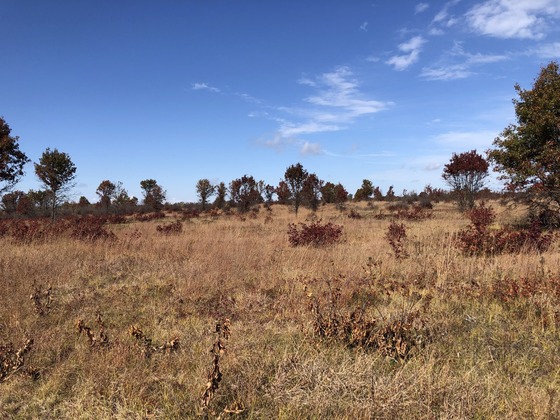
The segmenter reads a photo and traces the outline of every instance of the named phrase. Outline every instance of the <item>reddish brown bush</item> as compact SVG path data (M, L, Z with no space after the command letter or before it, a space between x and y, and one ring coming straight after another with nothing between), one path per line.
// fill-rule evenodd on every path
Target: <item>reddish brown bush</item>
M408 256L408 254L405 249L405 245L407 236L406 231L406 226L402 223L397 223L396 221L392 221L388 227L385 237L389 243L397 259L404 258Z
M340 240L343 230L342 226L330 223L322 224L320 219L308 225L300 222L300 228L291 222L288 227L288 238L291 246L303 246L310 245L319 247L322 246L334 244Z
M161 212L154 212L153 213L141 214L137 214L134 219L140 222L146 222L165 218L165 213Z
M174 222L169 224L163 225L158 225L156 228L158 232L167 235L174 234L178 234L182 232L183 231L183 227L182 223L178 220Z
M115 239L115 234L107 230L104 226L106 222L106 218L100 217L84 217L76 219L71 222L70 235L73 238L86 241L95 241L103 239Z
M496 230L488 229L495 219L495 213L492 207L486 207L483 202L479 206L466 213L472 223L457 234L457 246L464 253L470 255L492 255L502 253L513 253L531 250L539 252L543 252L547 250L553 242L555 237L553 233L544 233L541 228L539 221L535 220L528 229L513 229L508 227Z

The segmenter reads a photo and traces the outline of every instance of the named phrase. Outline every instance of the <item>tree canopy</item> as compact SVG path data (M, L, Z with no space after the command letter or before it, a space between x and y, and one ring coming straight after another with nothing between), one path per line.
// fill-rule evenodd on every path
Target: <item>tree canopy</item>
M545 223L559 225L560 219L560 68L558 63L553 61L541 69L531 89L524 90L517 83L514 88L520 98L513 100L517 122L508 126L492 143L496 147L488 152L488 156L497 171L502 173L500 178L505 181L508 189L515 192L523 192L531 206L532 211L538 213Z
M67 153L57 151L57 149L51 150L48 147L43 153L38 163L35 163L35 172L38 178L45 188L49 195L52 219L54 220L56 208L64 197L68 189L72 187L74 179L76 175L76 167Z
M458 154L454 153L449 163L444 166L442 177L453 190L456 195L458 205L460 210L466 210L474 208L475 195L484 187L485 180L488 176L488 171L489 165L485 158L474 150Z
M9 191L20 179L24 174L23 166L30 161L25 154L19 148L19 137L15 137L11 136L11 129L2 117L0 117L0 194Z

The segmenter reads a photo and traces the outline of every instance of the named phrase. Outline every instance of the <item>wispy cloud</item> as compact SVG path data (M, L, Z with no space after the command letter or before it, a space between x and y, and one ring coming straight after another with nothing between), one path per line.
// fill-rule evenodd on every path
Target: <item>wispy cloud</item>
M315 155L319 155L324 154L324 153L323 149L319 143L316 143L304 142L300 149L300 154L303 156Z
M206 90L212 92L219 93L220 91L221 90L217 88L209 85L205 83L193 83L192 85L192 89L195 90Z
M369 31L368 30L368 26L369 24L366 20L361 26L360 24L360 29L365 32Z
M545 37L550 24L560 17L560 2L556 0L487 0L469 9L466 15L467 21L472 30L480 34L500 38L541 39Z
M542 58L550 59L551 58L556 58L560 57L560 42L556 42L552 43L540 45L536 50L530 52Z
M445 4L441 10L435 15L430 25L430 29L429 31L431 35L440 35L445 33L444 28L449 28L455 25L459 20L455 16L450 13L450 9L454 6L459 3L460 0L451 0Z
M276 117L272 119L278 123L278 127L272 138L264 141L265 146L278 148L286 144L300 144L300 153L307 155L324 154L324 150L320 145L302 137L320 133L341 131L350 127L358 118L374 114L390 107L393 104L367 98L360 90L358 81L349 67L341 66L332 71L313 77L305 76L299 79L298 83L312 89L313 93L304 98L300 107L275 107L276 112L284 114L285 118Z
M425 11L429 8L429 4L427 3L418 3L415 7L415 14L417 14L421 13Z
M401 71L406 69L417 61L418 61L421 50L426 41L422 36L415 36L408 41L400 44L399 43L398 50L404 53L404 54L392 56L389 60L386 61L386 64L393 66L396 71Z
M461 43L456 42L453 48L447 52L443 60L445 63L429 67L424 67L421 72L420 76L428 80L451 80L467 78L475 74L472 67L508 60L510 56L502 54L495 54L469 53L464 50Z

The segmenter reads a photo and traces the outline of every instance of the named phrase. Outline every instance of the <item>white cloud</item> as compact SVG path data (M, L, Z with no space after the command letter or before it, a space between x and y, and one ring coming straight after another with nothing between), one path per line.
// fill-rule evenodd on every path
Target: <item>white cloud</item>
M438 24L447 27L453 26L458 20L451 15L450 16L449 9L461 1L459 0L453 0L446 3L442 9L436 14L432 21L432 24Z
M361 26L360 24L360 29L363 31L367 32L368 30L368 26L369 24L366 20Z
M288 118L268 117L278 123L278 127L272 139L262 142L267 146L277 148L282 145L303 141L302 151L306 154L312 154L325 153L317 143L312 143L300 137L321 133L345 130L358 118L376 113L386 109L393 103L373 100L366 97L360 90L358 81L349 67L341 66L332 71L313 77L305 76L299 79L298 83L312 89L313 93L303 99L304 105L298 108L290 107L275 107L277 113L287 114Z
M474 74L463 65L449 65L451 66L433 67L426 67L422 69L420 76L428 80L440 80L445 81L450 80L463 79L468 77Z
M475 74L471 67L508 60L510 56L504 55L474 53L469 53L465 51L460 43L455 43L453 49L447 53L447 59L453 62L446 64L442 64L423 68L420 76L428 80L451 80L467 78ZM457 58L462 60L457 64Z
M209 85L205 83L193 83L192 85L192 89L195 90L208 90L208 91L217 93L221 90L217 88Z
M560 42L555 42L553 43L545 44L538 47L533 53L542 58L556 58L560 57Z
M330 73L325 73L317 78L316 82L316 86L319 90L316 94L306 98L306 102L321 107L325 107L331 110L328 114L330 120L336 120L340 122L347 122L359 116L376 113L385 109L390 105L389 103L366 99L363 99L361 93L358 89L359 86L357 80L353 78L353 74L350 68L343 66ZM316 119L320 119L325 110L316 113ZM334 110L336 114L330 113Z
M393 66L396 71L401 71L406 69L417 61L419 57L423 44L427 41L421 36L415 36L408 41L404 43L399 44L398 48L401 52L406 53L401 55L396 55L387 60L386 63Z
M319 155L324 154L324 152L320 144L316 143L305 142L302 146L300 150L300 154L303 156L315 155Z
M417 14L421 13L425 11L429 8L429 4L425 3L418 3L415 7L415 14Z
M467 22L474 31L480 34L500 38L541 39L546 35L549 23L556 19L560 18L560 2L556 0L487 0L469 9L466 15Z
M322 124L315 121L309 121L304 123L298 124L285 124L278 130L282 137L288 138L292 137L296 137L303 134L311 134L316 133L337 131L341 130L341 126L334 125Z

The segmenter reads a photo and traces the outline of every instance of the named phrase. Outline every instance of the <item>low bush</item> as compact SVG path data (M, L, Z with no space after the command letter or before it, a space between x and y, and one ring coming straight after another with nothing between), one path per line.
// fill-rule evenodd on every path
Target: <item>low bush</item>
M489 228L495 220L495 213L492 207L486 207L483 202L468 212L467 215L471 223L464 229L458 232L456 242L458 248L464 253L468 255L493 255L503 253L517 253L526 250L533 250L539 252L543 252L549 249L555 238L553 233L544 233L539 222L536 218L532 223L529 228L523 229L515 229L508 227L493 230Z
M174 222L169 224L163 225L158 225L156 228L158 232L166 235L182 233L183 229L183 227L182 223L178 220Z
M343 228L341 225L337 225L330 223L322 224L320 219L309 224L300 223L300 229L293 223L289 224L288 229L288 237L290 245L294 247L299 246L307 246L309 245L318 247L322 246L331 245L339 241L343 232Z

